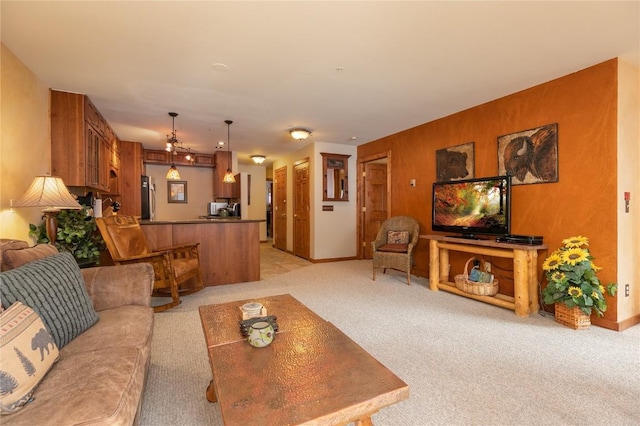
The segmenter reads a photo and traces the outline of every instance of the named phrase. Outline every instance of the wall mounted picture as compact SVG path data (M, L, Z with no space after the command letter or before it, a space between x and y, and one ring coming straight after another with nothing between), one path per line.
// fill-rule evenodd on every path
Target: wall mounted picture
M554 123L532 129L498 137L498 171L500 175L512 175L512 185L558 182L558 124Z
M442 182L474 178L474 142L470 142L464 144L442 149L436 150L436 182Z
M167 187L168 203L187 203L187 181L167 181Z

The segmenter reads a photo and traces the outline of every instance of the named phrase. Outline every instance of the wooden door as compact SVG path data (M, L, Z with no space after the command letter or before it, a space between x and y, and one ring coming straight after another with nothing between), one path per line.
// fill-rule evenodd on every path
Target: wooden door
M364 259L372 259L372 251L371 242L375 240L378 231L383 221L388 218L387 170L387 164L381 164L377 163L365 163L364 186L364 217L363 221L364 251Z
M274 191L273 214L273 221L274 228L273 235L274 247L281 250L286 251L287 249L287 211L286 207L287 195L287 166L275 170Z
M309 260L310 258L310 196L309 173L309 164L308 159L294 165L294 206L293 210L294 218L293 236L294 242L294 255Z

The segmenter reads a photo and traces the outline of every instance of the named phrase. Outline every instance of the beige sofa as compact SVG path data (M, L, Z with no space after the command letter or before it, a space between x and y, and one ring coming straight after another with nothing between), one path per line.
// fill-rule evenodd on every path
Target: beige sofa
M0 422L3 426L16 425L128 425L136 423L142 400L145 380L149 364L154 315L150 300L153 283L153 268L148 264L99 267L80 270L88 296L98 316L98 321L61 348L58 359L37 386L32 396L32 400L17 411L0 417ZM3 270L11 269L6 260L15 267L23 260L32 260L51 254L52 246L45 247L39 246L25 248L26 243L5 242L2 247ZM46 261L42 258L36 262L30 262L0 275L4 278L3 287L9 280L7 275ZM49 265L62 255L56 254L46 259ZM7 308L7 295L3 293L2 307ZM48 280L44 275L36 279Z

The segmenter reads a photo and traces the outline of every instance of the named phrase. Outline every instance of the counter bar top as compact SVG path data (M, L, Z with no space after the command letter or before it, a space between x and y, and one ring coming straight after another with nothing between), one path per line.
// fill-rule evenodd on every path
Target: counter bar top
M218 223L258 223L267 221L262 219L242 219L230 217L222 218L209 218L189 219L167 220L152 220L154 221L146 220L140 221L141 225L155 225L178 224L195 224Z

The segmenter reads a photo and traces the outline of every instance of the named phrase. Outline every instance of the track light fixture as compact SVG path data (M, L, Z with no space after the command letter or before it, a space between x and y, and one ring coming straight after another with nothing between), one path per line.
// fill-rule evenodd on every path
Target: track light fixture
M175 118L179 114L175 112L170 112L168 113L172 118L172 130L171 135L167 135L167 141L165 150L171 153L172 165L167 174L166 179L171 180L180 180L180 176L174 163L174 157L179 151L186 153L184 157L187 161L194 162L194 152L188 147L184 147L182 143L177 140L177 132L175 129Z
M174 161L175 147L177 146L178 142L175 129L175 117L179 114L174 112L167 113L172 117L172 131L171 136L167 135L166 149L171 155L171 161L172 163L165 177L168 180L180 180L181 177L175 165Z

